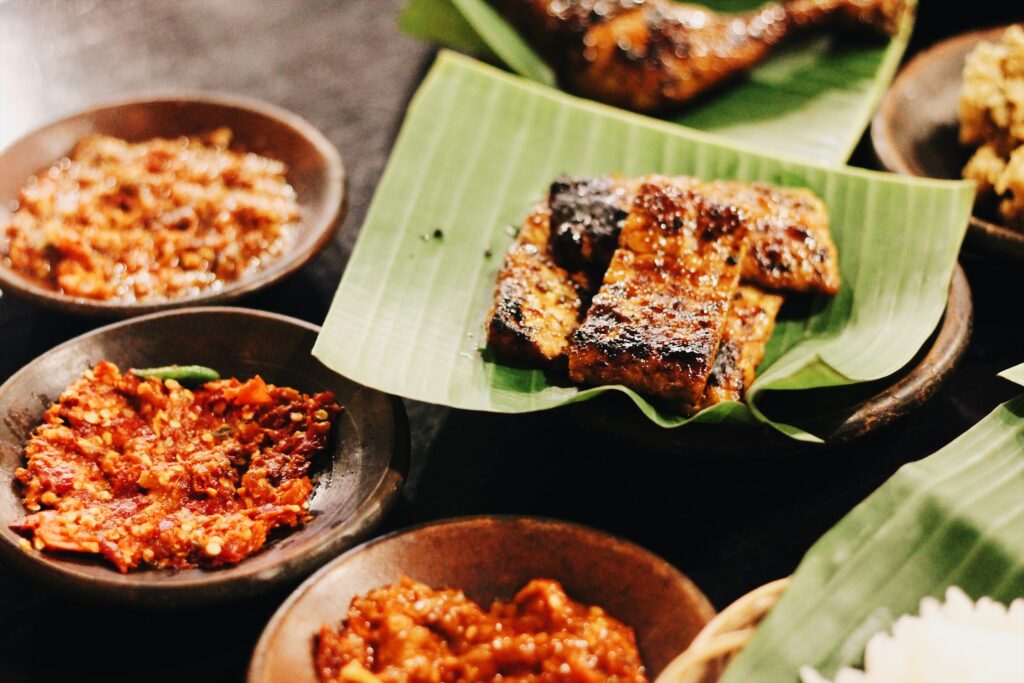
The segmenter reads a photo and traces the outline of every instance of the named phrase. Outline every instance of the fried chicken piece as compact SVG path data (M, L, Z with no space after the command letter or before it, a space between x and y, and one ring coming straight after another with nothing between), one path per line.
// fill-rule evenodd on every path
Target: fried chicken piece
M734 14L717 13L705 7L666 0L490 0L554 68L562 84L573 91L596 100L644 112L664 110L694 97L742 74L761 62L773 47L792 34L819 28L866 28L888 35L896 32L907 0L794 0L770 2L753 11Z
M620 244L583 324L572 336L569 352L569 375L574 382L593 385L621 384L656 398L677 409L697 403L703 395L720 344L745 255L747 229L740 213L668 178L654 176L642 181L620 237Z

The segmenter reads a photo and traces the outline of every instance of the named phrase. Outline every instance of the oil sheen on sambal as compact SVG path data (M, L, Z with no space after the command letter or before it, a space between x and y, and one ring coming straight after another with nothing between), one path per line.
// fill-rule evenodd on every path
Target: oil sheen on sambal
M310 520L308 501L313 487L308 472L312 459L326 448L333 416L340 410L331 393L305 394L295 389L268 384L258 376L246 380L220 379L191 390L172 379L141 378L103 360L70 385L49 409L25 446L26 464L16 472L29 515L11 525L37 550L81 552L102 555L124 573L141 566L182 568L234 564L259 551L274 528L299 526Z
M435 683L501 681L508 683L603 682L641 683L647 680L632 630L599 607L583 605L570 599L556 580L537 579L530 582L509 602L496 601L488 611L466 597L462 590L438 590L405 578L398 583L377 589L352 601L345 622L338 628L324 624L315 642L315 662L321 683Z

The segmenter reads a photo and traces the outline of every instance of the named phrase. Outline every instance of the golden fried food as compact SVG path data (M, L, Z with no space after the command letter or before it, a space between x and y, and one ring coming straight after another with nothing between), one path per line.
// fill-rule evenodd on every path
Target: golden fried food
M1007 29L998 43L981 42L967 57L963 73L964 79L959 102L960 142L977 148L963 170L963 177L977 182L979 196L983 202L994 204L1001 220L1013 228L1024 229L1024 24L1014 24Z

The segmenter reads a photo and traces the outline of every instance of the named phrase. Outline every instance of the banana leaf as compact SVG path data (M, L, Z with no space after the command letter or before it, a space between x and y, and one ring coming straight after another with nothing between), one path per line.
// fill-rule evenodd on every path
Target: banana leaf
M999 373L999 376L1021 385L1024 385L1024 364L1021 364Z
M836 298L804 301L806 311L779 321L762 364L763 373L748 393L748 401L767 389L799 389L841 385L884 378L905 366L932 333L944 310L948 286L971 208L974 189L967 183L912 178L852 169L838 169L760 154L723 139L575 98L450 52L442 52L413 101L314 350L323 363L362 384L413 399L465 409L516 413L553 408L611 391L624 391L649 418L665 428L682 425L687 419L661 412L636 393L618 386L583 389L551 383L541 371L517 369L494 363L485 352L484 326L500 264L519 224L556 174L661 173L760 181L812 188L828 205L844 283ZM816 439L795 426L776 423L748 404L726 401L693 418L702 422L769 422L795 438Z
M798 668L808 664L830 679L843 666L861 666L866 641L875 633L887 631L898 616L917 613L920 600L927 595L942 599L947 587L957 585L975 600L986 595L1006 604L1024 595L1024 395L1001 406L966 433L930 457L905 466L819 540L805 556L784 596L758 628L752 641L727 669L720 683L798 683Z
M665 118L674 123L719 134L772 151L830 164L841 164L849 158L881 96L892 79L906 47L914 21L909 11L899 33L889 41L821 34L799 38L785 44L748 75ZM400 26L411 35L486 59L503 63L516 73L550 86L556 83L551 70L504 19L484 0L409 0L399 18ZM764 3L760 0L704 0L700 3L723 13L749 10Z

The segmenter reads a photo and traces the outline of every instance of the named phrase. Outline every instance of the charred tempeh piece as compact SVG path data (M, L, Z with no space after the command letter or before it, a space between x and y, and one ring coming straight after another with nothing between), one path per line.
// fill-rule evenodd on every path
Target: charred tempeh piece
M809 190L778 187L766 184L729 181L706 182L692 177L676 177L673 181L685 186L694 193L708 196L717 203L733 205L742 215L748 227L749 254L743 265L742 278L744 282L777 291L837 293L840 283L837 251L830 234L828 212L823 202ZM613 177L594 178L576 177L559 179L552 185L549 201L552 207L552 246L557 262L568 268L585 268L592 273L600 273L607 266L621 230L623 211L635 191L636 182Z
M699 183L701 190L719 202L731 202L745 215L750 232L748 238L749 252L742 271L743 282L778 291L817 292L832 295L838 291L840 284L837 249L830 235L828 211L823 201L810 190L778 187L761 183L726 181L704 183L688 178L686 182Z
M550 63L563 86L585 96L639 111L661 111L685 102L750 70L789 35L817 28L867 28L880 34L894 34L905 6L904 0L789 0L770 2L748 12L722 14L700 5L666 0L490 0Z
M487 337L488 345L503 362L523 366L548 366L564 360L568 350L569 337L578 326L584 310L587 281L583 276L571 274L553 261L550 246L550 213L545 205L537 208L527 217L507 255L499 275L489 319Z
M776 317L783 301L782 297L764 292L750 286L740 286L734 295L722 340L700 404L694 410L699 410L723 401L741 400L756 377L756 370L764 355L766 345L772 334Z
M619 235L629 211L636 182L614 176L582 177L561 176L550 185L548 202L551 212L551 250L558 264L570 270L585 270L595 274L598 283L618 246Z
M569 353L570 378L584 384L622 384L679 408L697 403L703 394L720 343L745 254L747 229L740 214L731 206L719 204L665 177L650 177L640 184L617 250L583 324L572 337Z

